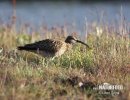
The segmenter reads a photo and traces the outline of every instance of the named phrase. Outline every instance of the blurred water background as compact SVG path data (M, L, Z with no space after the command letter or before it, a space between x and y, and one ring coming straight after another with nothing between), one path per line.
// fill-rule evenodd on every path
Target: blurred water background
M40 26L44 26L48 28L51 28L55 26L64 27L66 27L72 31L77 31L81 33L85 33L86 27L86 25L89 25L89 23L98 24L98 25L103 24L112 25L117 27L120 26L121 21L123 20L129 24L130 22L130 3L128 2L80 2L76 1L72 2L61 2L39 1L34 0L32 1L20 1L16 3L16 22L17 28L21 26L20 25L24 24L29 25L32 27L35 27L35 29L39 29ZM13 13L13 5L11 1L6 1L2 0L4 1L0 1L0 22L1 24L5 24L9 23Z

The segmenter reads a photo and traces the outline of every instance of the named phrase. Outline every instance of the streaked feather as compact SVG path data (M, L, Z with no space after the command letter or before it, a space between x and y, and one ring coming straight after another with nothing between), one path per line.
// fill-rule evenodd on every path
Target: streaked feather
M33 43L29 44L24 45L26 46L21 46L17 48L20 50L24 50L34 52L42 55L43 56L48 57L59 56L63 54L67 49L67 46L68 44L62 41L49 39L47 39Z

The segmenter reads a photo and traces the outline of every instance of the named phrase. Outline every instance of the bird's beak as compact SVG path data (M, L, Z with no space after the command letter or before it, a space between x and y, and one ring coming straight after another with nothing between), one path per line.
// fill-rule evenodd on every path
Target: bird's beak
M90 46L85 43L79 40L77 40L75 41L84 45L88 48L90 49L92 48L88 47Z

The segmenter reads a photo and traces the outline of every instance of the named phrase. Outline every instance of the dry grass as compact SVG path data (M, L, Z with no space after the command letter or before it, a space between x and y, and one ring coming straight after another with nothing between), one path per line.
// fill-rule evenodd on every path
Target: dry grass
M120 35L115 34L109 30L109 34L105 29L101 35L98 32L100 31L95 31L96 34L89 34L86 39L88 43L92 48L92 50L88 50L83 46L79 44L75 45L73 50L67 52L62 56L51 61L49 60L45 63L45 59L41 57L34 54L22 51L17 51L16 48L18 45L22 45L28 43L48 37L60 37L60 38L64 37L64 34L59 35L56 31L46 31L46 34L36 34L37 32L32 33L34 34L24 34L27 32L22 30L18 35L14 29L3 26L5 27L0 26L0 47L4 49L0 53L0 99L4 100L9 99L14 100L47 99L69 99L73 100L98 99L104 98L115 99L125 99L129 100L130 98L130 47L129 49L130 44L129 37L125 37ZM109 94L105 95L100 94L99 91L91 89L96 85L104 83L104 82L123 85L124 89L118 92L121 94L113 96ZM82 86L79 85L82 83Z

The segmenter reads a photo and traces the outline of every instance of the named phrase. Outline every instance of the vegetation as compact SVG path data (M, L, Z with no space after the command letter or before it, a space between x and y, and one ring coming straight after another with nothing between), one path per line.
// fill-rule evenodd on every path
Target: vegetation
M99 99L103 98L110 99L125 99L129 100L130 98L130 51L129 47L130 45L130 41L127 32L126 36L124 35L116 34L110 29L101 28L97 27L93 27L91 34L88 34L84 41L86 41L92 48L91 50L85 49L87 48L79 44L75 44L72 50L68 51L60 57L53 60L48 59L44 59L44 58L35 54L24 51L19 51L15 48L19 45L22 45L46 38L57 38L64 39L64 37L68 35L68 33L64 34L60 34L60 32L51 30L47 30L45 34L38 34L38 32L34 32L30 34L24 29L18 32L14 28L12 24L10 28L8 25L2 26L1 24L0 29L0 99L3 100L9 99L13 100L46 99L70 99L75 100L90 99ZM106 91L94 90L93 88L100 84L104 84L102 83L107 83L119 85L123 85L123 90L114 91L115 95L111 93L112 94L103 94L100 92L109 92ZM80 38L77 33L77 38ZM110 90L108 91L113 92Z

